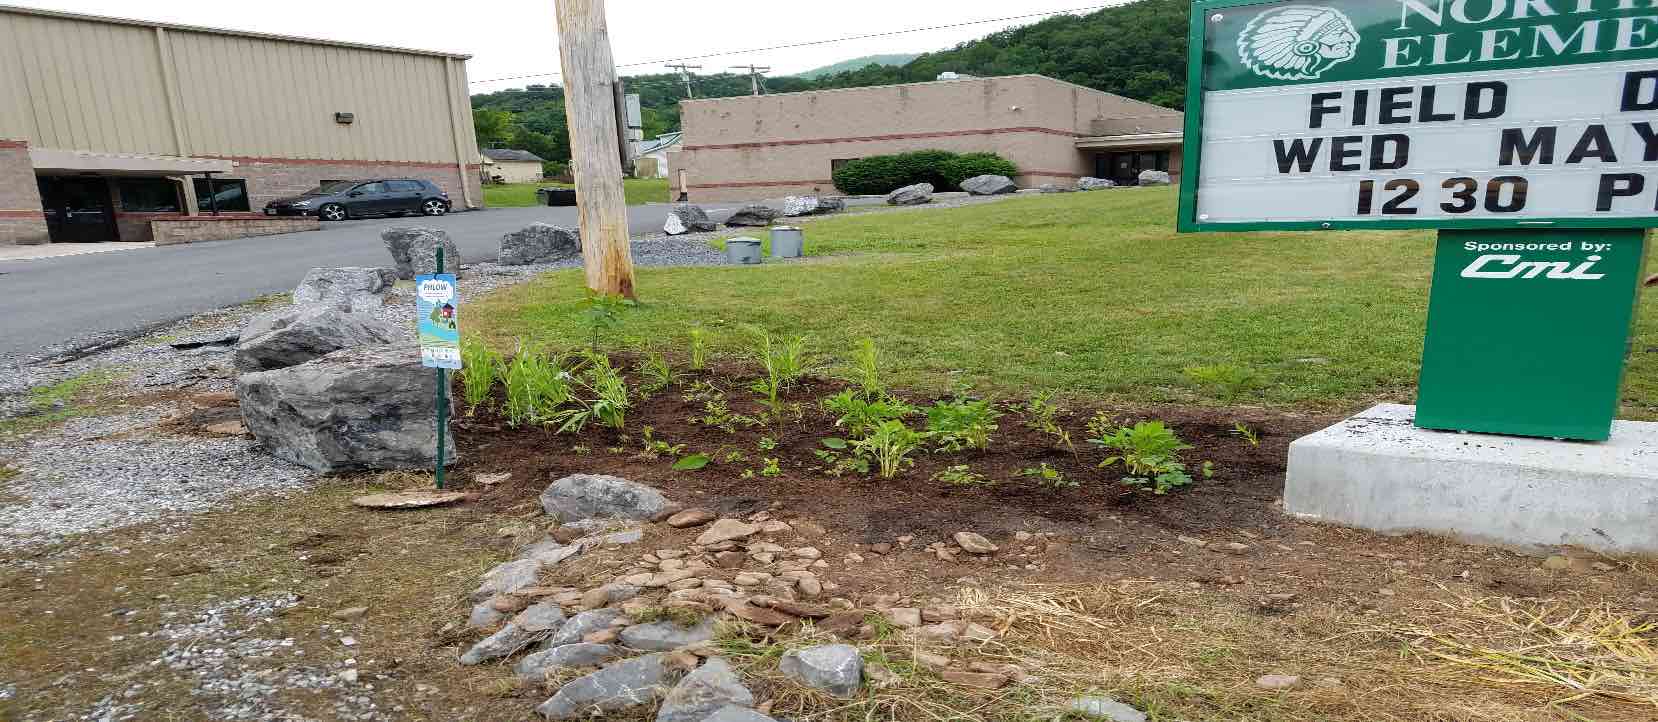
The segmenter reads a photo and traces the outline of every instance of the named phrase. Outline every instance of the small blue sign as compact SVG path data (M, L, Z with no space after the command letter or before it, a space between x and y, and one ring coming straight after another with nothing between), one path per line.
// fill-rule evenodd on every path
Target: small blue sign
M458 298L456 292L456 279L454 274L417 275L416 287L418 326L422 361L425 367L449 369L462 369L459 343L458 314Z

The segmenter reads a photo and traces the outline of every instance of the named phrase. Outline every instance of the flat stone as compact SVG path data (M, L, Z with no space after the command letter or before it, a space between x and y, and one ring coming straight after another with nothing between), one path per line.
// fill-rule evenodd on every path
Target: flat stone
M754 704L754 696L741 682L739 676L726 660L713 656L682 679L676 687L667 695L657 713L656 722L703 722L727 706L748 707Z
M1479 543L1495 543L1533 549L1572 545L1611 554L1658 554L1658 524L1653 524L1653 502L1658 492L1658 423L1616 421L1609 441L1591 444L1512 436L1449 433L1415 428L1415 407L1385 404L1291 443L1284 500L1285 511L1295 516L1391 533L1432 531Z
M666 693L673 671L661 653L612 663L596 672L576 679L564 685L548 700L536 708L536 712L546 719L557 720L575 719L590 716L593 712L606 713L617 712L653 703Z
M859 689L862 681L863 660L858 649L849 645L835 644L818 646L788 651L780 660L779 669L782 673L810 687L822 690L833 696L846 698L855 695Z
M911 658L921 667L934 671L944 670L950 668L951 660L946 656L920 650L915 650L911 652Z
M475 605L468 618L466 627L474 629L486 629L493 628L505 621L508 617L507 613L500 610L489 600Z
M483 583L472 593L471 598L475 603L485 601L499 594L511 594L519 590L535 586L538 582L542 564L534 559L520 559L498 565L483 575Z
M1259 677L1256 681L1257 686L1263 689L1285 689L1293 687L1299 684L1301 680L1299 676L1275 674L1270 674Z
M632 626L623 630L621 634L622 644L628 648L649 652L661 652L670 651L712 640L715 627L713 619L707 619L693 627L684 627L670 621L663 621Z
M460 664L469 666L509 656L528 646L542 635L538 633L525 630L509 622L498 631L477 643L460 657Z
M997 546L981 535L973 532L961 531L954 534L953 538L957 545L967 552L974 554L990 554L1000 550Z
M734 551L726 551L715 554L715 564L721 568L730 569L740 568L747 557L743 553Z
M708 523L715 520L718 516L712 511L701 508L691 508L674 514L667 519L666 524L674 528L687 528Z
M542 563L543 567L551 567L578 555L582 552L582 546L578 544L562 544L555 539L548 538L530 545L520 552L520 558L534 559Z
M823 619L831 616L834 612L828 607L781 599L777 599L766 605L773 609L797 617L813 619Z
M1067 707L1068 711L1090 718L1108 720L1112 722L1147 722L1148 716L1133 707L1108 697L1098 696L1086 696L1074 699Z
M661 511L668 503L667 499L655 488L613 476L578 474L562 478L549 485L539 498L546 513L563 523L589 519L616 518L647 521Z
M706 718L703 722L778 722L774 718L745 707L730 705L722 708Z
M694 542L700 545L708 545L747 538L759 532L759 527L734 519L726 518L715 521L712 526L701 534Z
M1008 676L998 673L965 672L954 670L939 671L940 678L946 681L963 686L994 690L1003 688L1011 681Z
M624 622L626 615L619 609L606 608L581 612L571 617L546 643L546 649L580 642L589 634L606 629Z
M814 547L804 547L793 550L792 554L797 557L802 559L813 560L819 559L823 556L821 551Z
M315 268L310 270L290 295L294 306L340 305L355 313L373 313L384 306L386 297L397 281L397 271L389 268L340 267L336 268Z
M565 618L562 608L556 602L541 602L528 607L513 619L511 623L528 632L553 632L563 625Z
M799 621L795 617L770 609L759 607L739 597L728 597L723 600L725 612L739 619L764 626L773 627L779 627Z
M894 626L903 629L912 629L920 627L923 622L921 609L911 608L892 608L887 611L887 616Z
M598 644L582 642L560 646L525 656L515 665L515 672L524 679L538 681L545 680L549 672L566 668L596 667L627 654L625 650L609 644Z
M368 607L353 607L343 608L331 613L331 617L335 619L347 621L356 620L361 618L368 612Z
M613 582L589 591L582 596L581 603L585 609L596 609L635 598L641 591L641 587L620 582Z
M696 570L684 569L666 571L655 574L643 586L649 588L662 588L683 580L694 578L699 574Z

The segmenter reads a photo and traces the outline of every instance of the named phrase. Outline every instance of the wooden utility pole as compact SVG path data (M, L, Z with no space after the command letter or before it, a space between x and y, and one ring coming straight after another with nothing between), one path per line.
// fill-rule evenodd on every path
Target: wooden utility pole
M752 95L758 96L762 95L761 74L770 71L772 67L766 66L767 67L756 66L751 64L746 66L732 66L732 69L747 69L751 78Z
M572 169L576 185L585 275L588 287L599 294L636 298L619 143L614 61L607 29L604 0L555 0L563 76L566 83L566 109L572 149Z

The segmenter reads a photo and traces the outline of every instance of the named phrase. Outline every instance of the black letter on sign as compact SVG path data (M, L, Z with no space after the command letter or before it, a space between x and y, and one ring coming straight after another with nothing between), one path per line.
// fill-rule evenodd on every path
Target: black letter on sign
M1437 92L1437 86L1430 85L1422 88L1422 94L1418 120L1422 123L1437 122L1446 122L1455 120L1457 116L1453 113L1435 113L1434 108Z
M1622 112L1648 111L1658 109L1658 71L1641 71L1626 74L1621 107ZM1655 92L1648 93L1643 100L1642 96L1648 87L1649 81L1653 81L1652 86Z
M1410 145L1410 136L1402 134L1374 135L1371 146L1370 165L1371 170L1398 170L1406 167L1409 163ZM1391 145L1393 154L1391 160L1384 160L1388 150Z
M1643 175L1632 173L1623 173L1619 174L1602 174L1598 194L1597 212L1608 212L1612 210L1614 198L1637 196L1644 191L1645 182Z
M1343 136L1332 139L1330 168L1333 172L1354 171L1361 170L1363 166L1359 163L1347 163L1346 160L1352 158L1360 158L1365 154L1362 146L1363 136Z
M1463 115L1465 120L1481 120L1497 118L1505 114L1508 95L1508 84L1500 81L1472 82L1468 87ZM1484 101L1489 93L1489 102Z
M1578 164L1591 157L1606 163L1618 163L1617 157L1604 125L1595 124L1588 126L1579 142L1565 162L1569 164Z
M1499 165L1504 166L1515 165L1517 156L1520 165L1530 165L1541 155L1540 162L1545 165L1553 164L1557 130L1554 126L1538 128L1529 141L1525 138L1525 129L1507 129L1503 131Z
M1330 106L1326 101L1340 99L1343 93L1337 92L1314 93L1312 98L1309 122L1309 128L1317 129L1323 127L1324 116L1336 114L1341 112L1339 107Z
M1643 162L1651 162L1658 161L1658 131L1655 131L1651 124L1647 122L1632 123L1634 128L1643 141L1645 146Z
M1409 87L1394 87L1381 90L1380 124L1406 124L1413 121L1409 113L1412 103L1410 99L1398 100L1402 96L1409 96L1414 90ZM1396 111L1406 111L1404 115L1399 115Z
M1324 138L1313 138L1309 148L1304 139L1295 139L1286 144L1285 140L1274 140L1279 170L1281 174L1290 174L1297 168L1304 173L1310 172L1324 142Z

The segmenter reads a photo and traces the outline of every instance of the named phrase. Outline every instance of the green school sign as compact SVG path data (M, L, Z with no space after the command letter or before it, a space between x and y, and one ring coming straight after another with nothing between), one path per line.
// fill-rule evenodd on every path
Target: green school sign
M1583 439L1606 439L1617 407L1621 377L1646 252L1645 229L1658 225L1658 0L1195 0L1192 11L1189 93L1179 225L1182 232L1383 228L1441 228L1417 419L1425 427Z

